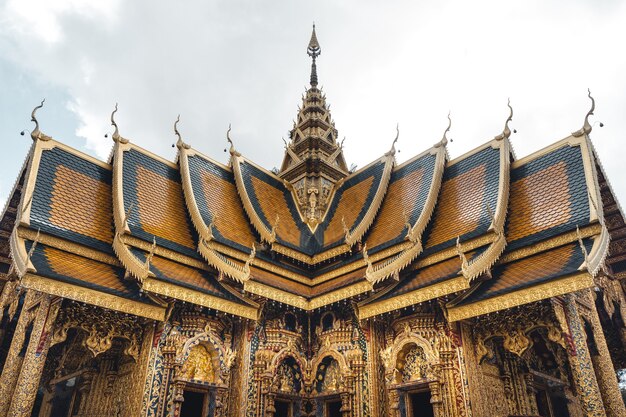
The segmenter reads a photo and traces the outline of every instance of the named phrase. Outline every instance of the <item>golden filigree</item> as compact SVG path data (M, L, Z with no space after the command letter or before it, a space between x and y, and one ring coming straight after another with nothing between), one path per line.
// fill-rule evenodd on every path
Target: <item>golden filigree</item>
M592 276L586 271L581 273L560 278L552 281L509 293L497 296L470 304L448 308L448 321L453 322L491 313L497 311L504 310L525 304L581 290L593 286L594 282Z
M139 302L109 294L99 291L70 284L31 274L27 274L22 278L22 283L24 287L65 298L120 312L134 315L160 321L164 320L165 313L165 309L159 306Z

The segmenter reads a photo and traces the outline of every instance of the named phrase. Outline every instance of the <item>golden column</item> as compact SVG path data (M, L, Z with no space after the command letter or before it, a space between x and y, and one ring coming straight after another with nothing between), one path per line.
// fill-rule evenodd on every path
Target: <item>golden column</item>
M584 298L591 308L587 316L590 320L597 349L597 355L591 355L591 357L600 391L606 410L607 417L621 417L626 416L626 410L618 384L617 377L611 358L598 314L596 308L594 297L590 289L588 290Z
M440 353L441 371L442 381L441 389L442 393L442 406L444 411L444 415L449 416L457 416L461 414L458 408L456 399L457 395L455 383L455 374L454 361L456 358L456 354L451 346L446 346L446 350L442 350Z
M29 325L33 313L31 309L38 293L32 291L28 291L25 296L23 305L15 330L0 379L0 417L7 417L8 411L13 393L17 382L23 359L20 355L26 338L26 331Z
M569 362L575 379L577 396L582 406L585 417L607 417L596 379L596 377L587 344L582 320L579 313L575 294L569 294L565 296L564 314L568 325L572 343L572 349L568 349Z
M61 300L53 301L53 296L47 294L42 296L34 316L32 330L12 399L8 415L14 417L30 417L39 386L39 384L50 346L51 334L59 309Z

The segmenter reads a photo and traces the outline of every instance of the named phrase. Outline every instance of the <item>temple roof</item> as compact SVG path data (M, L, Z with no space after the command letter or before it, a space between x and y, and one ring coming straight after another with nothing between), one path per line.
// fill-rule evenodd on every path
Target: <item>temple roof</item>
M12 272L4 275L82 302L105 303L93 296L100 293L123 311L155 318L164 315L164 306L178 300L252 319L256 318L260 299L269 299L309 311L349 299L358 300L361 319L438 298L445 300L452 321L515 305L592 286L595 274L607 255L609 236L604 217L605 192L601 197L598 179L600 166L589 139L590 125L531 155L515 161L509 140L512 109L501 134L454 160L448 160L446 136L422 153L397 166L394 138L389 151L356 172L348 172L324 94L318 89L315 61L321 51L314 32L309 52L313 58L312 79L285 150L284 164L278 174L264 169L236 150L229 129L230 159L227 165L218 163L184 143L175 123L178 153L174 162L150 153L121 136L112 115L114 147L109 163L98 161L46 136L37 129L27 163L12 197L15 226L10 237ZM567 283L545 290L553 282Z

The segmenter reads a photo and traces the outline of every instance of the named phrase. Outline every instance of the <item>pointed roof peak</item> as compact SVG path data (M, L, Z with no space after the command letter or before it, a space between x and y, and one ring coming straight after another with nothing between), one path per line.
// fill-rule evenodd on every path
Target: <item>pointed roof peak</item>
M307 48L307 54L313 58L314 59L318 56L319 56L321 52L321 48L317 39L315 28L315 23L313 23L313 27L311 36L310 41Z
M312 59L312 63L310 80L310 84L312 87L316 87L318 83L317 73L316 66L316 59L321 53L321 48L317 39L315 29L315 25L313 22L313 28L311 36L310 41L307 48L307 53Z

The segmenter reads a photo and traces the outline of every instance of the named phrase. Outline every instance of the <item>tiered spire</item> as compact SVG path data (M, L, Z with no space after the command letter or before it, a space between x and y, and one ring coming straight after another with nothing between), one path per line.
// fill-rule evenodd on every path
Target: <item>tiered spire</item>
M303 98L303 103L293 127L289 134L291 139L286 145L286 151L279 175L291 186L298 201L302 215L313 229L325 211L325 210L337 182L349 174L342 152L342 146L337 143L338 134L326 103L326 97L317 86L318 82L316 60L322 51L316 35L315 24L313 29L307 49L307 53L312 59L310 86Z

